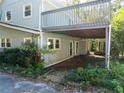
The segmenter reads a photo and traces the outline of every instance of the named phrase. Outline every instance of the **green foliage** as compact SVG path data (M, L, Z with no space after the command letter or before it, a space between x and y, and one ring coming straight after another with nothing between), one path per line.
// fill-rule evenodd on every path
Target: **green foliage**
M18 75L31 77L33 77L31 76L36 77L42 74L43 73L44 65L44 60L43 58L45 54L50 53L49 50L45 49L47 48L40 49L36 46L38 45L35 45L34 41L33 43L29 43L23 44L24 45L20 48L9 49L5 49L4 51L0 53L0 60L1 58L0 62L2 67L1 68L2 71L9 73L14 73Z
M101 78L105 78L108 73L109 72L105 69L95 69L97 68L93 69L86 69L81 68L77 69L77 70L70 73L68 73L70 74L66 77L65 78L71 81L79 82L84 81L88 81L93 80L99 78L97 79Z
M40 49L33 43L29 44L24 44L21 48L7 49L2 52L0 56L1 57L3 62L8 64L11 65L15 65L13 66L18 65L22 67L27 67L31 65L34 66L43 62L43 59L40 58L44 58L41 56L44 56L47 52L49 50L44 49Z
M113 7L113 12L116 12L119 8L120 10L121 4L120 6L121 0L113 0L112 9Z
M114 78L118 78L119 80L123 80L124 82L124 64L119 64L119 62L113 62L113 64L111 64L111 70L112 68L111 73L112 71L111 75L111 79L113 77Z
M113 15L112 26L112 45L111 43L112 49L111 50L112 52L112 54L111 52L112 56L119 56L119 54L122 54L123 56L124 50L124 8L121 8L115 15L114 17Z
M44 65L43 63L39 63L37 64L36 64L35 68L35 72L39 75L41 75L43 73Z
M92 42L91 49L91 51L94 51L95 53L96 49L96 43L94 39Z
M66 76L65 77L65 81L68 81L65 83L69 82L73 82L78 83L82 86L80 87L87 88L90 86L93 86L102 87L112 90L116 91L114 92L117 93L123 93L124 89L124 83L123 85L124 79L124 65L117 63L111 65L111 70L104 69L100 68L95 68L87 69L89 68L82 69L84 68L79 68L76 70L72 71Z

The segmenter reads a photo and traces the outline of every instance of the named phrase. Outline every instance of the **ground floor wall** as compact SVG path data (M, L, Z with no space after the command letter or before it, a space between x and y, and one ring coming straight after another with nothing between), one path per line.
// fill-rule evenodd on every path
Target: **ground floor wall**
M45 56L45 62L47 63L45 63L47 66L55 64L65 60L74 56L81 55L85 55L87 54L87 50L86 45L87 47L86 42L87 41L81 38L73 37L62 34L50 33L43 33L43 45L46 46L47 46L48 42L48 38L59 38L61 42L60 45L60 49L56 50L53 50L53 53L49 54ZM79 45L78 52L76 55L75 50L75 42L79 42ZM70 42L73 42L73 51L72 55L70 55Z
M11 40L8 42L11 42L11 47L9 48L14 48L19 47L23 44L21 43L24 43L24 39L27 38L32 38L32 36L33 34L21 31L17 30L4 27L0 26L0 50L1 52L4 48L2 46L2 39L4 39L5 38ZM37 40L36 41L37 43ZM7 44L7 41L6 42Z
M52 65L60 62L75 56L82 55L86 55L88 50L87 49L87 40L80 38L68 36L63 34L49 33L41 33L41 38L40 35L36 38L35 42L40 45L39 46L39 47L44 46L46 46L47 48L48 42L48 38L59 38L61 42L60 45L60 49L56 50L53 50L53 52L45 56L45 63L46 61L45 66L47 66ZM1 41L3 38L7 38L10 39L11 45L10 49L11 48L13 48L20 47L24 41L25 38L32 38L32 37L34 34L29 33L22 31L17 30L4 27L0 26L0 51L2 51L4 48L1 47L2 42ZM70 42L72 42L73 43L72 48L72 55L70 55ZM79 43L77 53L76 52L76 48L75 50L76 44L75 42L78 42Z

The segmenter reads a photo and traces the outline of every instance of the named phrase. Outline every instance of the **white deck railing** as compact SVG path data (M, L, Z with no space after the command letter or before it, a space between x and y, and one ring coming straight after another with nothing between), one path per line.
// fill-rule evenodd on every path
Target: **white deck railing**
M75 27L80 25L80 26L84 27L99 26L109 25L110 24L111 16L111 0L99 0L97 1L96 1L80 4L72 6L67 7L54 10L43 12L42 13L42 28L44 29L51 28L68 27L68 29L70 25L70 27L75 26Z

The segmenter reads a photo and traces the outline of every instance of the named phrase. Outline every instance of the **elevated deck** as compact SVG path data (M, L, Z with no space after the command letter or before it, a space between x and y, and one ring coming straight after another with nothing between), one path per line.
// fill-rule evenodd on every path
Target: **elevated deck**
M71 6L58 9L44 12L42 12L42 28L44 32L49 32L64 33L64 34L69 32L72 31L80 31L80 32L85 30L86 33L86 30L92 30L96 31L98 28L97 34L99 30L101 31L105 28L109 26L111 18L111 0L97 0L99 1L95 1L81 4ZM105 35L104 36L100 36L100 37L104 37ZM90 37L92 36L87 36ZM81 35L80 37L82 37Z

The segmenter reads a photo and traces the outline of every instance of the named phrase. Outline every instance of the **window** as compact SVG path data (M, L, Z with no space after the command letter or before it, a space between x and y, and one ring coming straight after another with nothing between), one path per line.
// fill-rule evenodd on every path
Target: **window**
M58 38L48 38L47 44L49 49L60 49L60 39Z
M1 47L3 48L7 48L11 47L11 40L8 38L2 38L0 44L1 42Z
M5 46L5 38L1 39L1 47L4 48Z
M24 43L31 43L32 42L32 38L24 38Z
M7 11L6 14L6 21L11 21L11 11Z
M11 42L9 38L7 38L6 41L6 47L11 47Z
M31 4L29 5L25 5L23 9L23 14L24 18L27 18L32 16L32 5Z
M75 41L75 55L78 55L79 51L79 42L77 41Z
M55 49L60 49L60 39L55 39Z
M54 39L48 39L48 48L50 49L54 49Z
M70 52L70 56L74 55L73 54L73 42L71 40L69 46Z

